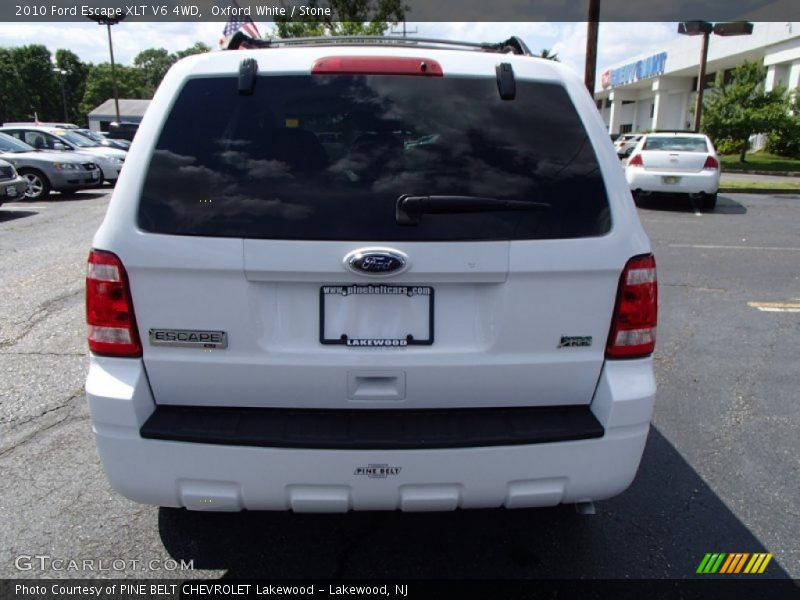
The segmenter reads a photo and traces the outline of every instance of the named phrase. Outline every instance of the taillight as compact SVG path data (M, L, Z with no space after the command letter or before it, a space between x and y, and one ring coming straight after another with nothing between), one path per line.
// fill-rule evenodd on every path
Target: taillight
M653 255L645 255L630 259L624 269L620 279L615 309L606 351L606 358L626 358L643 357L653 353L655 346L658 302L656 264Z
M641 154L636 154L630 158L627 164L627 166L638 167L644 167L643 162Z
M442 67L437 61L425 58L352 56L322 57L315 62L311 70L311 74L322 75L328 74L339 75L367 74L380 75L403 75L437 77L443 77Z
M720 166L718 160L713 157L714 156L709 155L706 160L704 164L703 169L708 169L717 170Z
M91 250L88 260L86 282L86 306L88 342L90 351L102 355L128 357L141 357L142 349L137 331L127 274L120 259L113 253L96 250Z

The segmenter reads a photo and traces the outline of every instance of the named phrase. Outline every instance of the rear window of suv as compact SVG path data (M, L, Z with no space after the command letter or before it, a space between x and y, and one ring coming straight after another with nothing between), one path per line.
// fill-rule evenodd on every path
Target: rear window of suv
M518 80L515 100L501 101L494 78L294 75L258 77L253 95L239 95L236 77L195 78L188 81L178 95L162 129L144 181L138 215L139 228L155 233L223 237L323 240L444 241L572 238L603 235L611 226L604 182L590 140L565 88L556 84ZM423 215L417 225L398 225L395 212L397 199L402 194L476 196L551 204L550 209Z

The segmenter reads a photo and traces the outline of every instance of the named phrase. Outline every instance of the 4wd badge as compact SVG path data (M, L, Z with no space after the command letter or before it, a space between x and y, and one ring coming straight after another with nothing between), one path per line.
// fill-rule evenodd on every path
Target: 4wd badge
M592 336L562 336L559 343L558 348L569 347L588 347L592 345Z

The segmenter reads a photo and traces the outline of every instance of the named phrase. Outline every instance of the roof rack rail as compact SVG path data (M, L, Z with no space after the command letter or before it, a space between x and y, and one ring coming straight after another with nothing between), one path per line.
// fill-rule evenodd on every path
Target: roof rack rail
M240 31L231 37L226 49L233 50L244 48L271 48L293 46L321 46L352 45L397 46L433 49L442 49L450 47L471 49L478 51L532 56L531 51L519 37L513 36L503 42L491 43L479 43L428 38L375 36L329 36L267 40L250 37Z

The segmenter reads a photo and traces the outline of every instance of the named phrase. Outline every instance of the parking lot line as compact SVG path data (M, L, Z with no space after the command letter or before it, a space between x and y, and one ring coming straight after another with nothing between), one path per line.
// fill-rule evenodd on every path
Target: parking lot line
M767 302L748 302L748 306L756 308L761 311L766 312L800 312L800 303L789 303Z
M669 244L669 247L676 248L716 249L730 249L753 250L776 251L783 251L800 252L800 248L796 247L782 247L760 246L725 245L710 245L688 244Z

